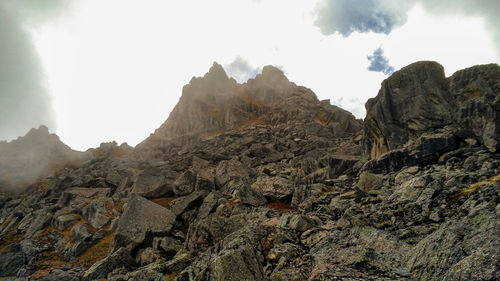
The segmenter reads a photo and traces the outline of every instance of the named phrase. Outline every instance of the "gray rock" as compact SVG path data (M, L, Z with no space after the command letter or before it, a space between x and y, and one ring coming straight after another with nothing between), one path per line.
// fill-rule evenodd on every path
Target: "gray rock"
M103 198L98 198L91 201L87 206L83 208L82 212L83 216L94 228L99 229L101 228L110 222L110 218L106 214L111 211L107 209L105 201L111 199ZM108 201L109 205L113 203Z
M25 257L21 250L20 244L10 244L0 250L0 277L3 277L16 275L17 271L25 264Z
M113 242L113 250L123 246L130 248L132 248L144 241L147 233L158 234L168 234L172 228L176 218L175 214L169 210L142 197L134 194L129 200L121 217L118 224Z
M303 232L307 230L311 227L311 225L306 217L302 215L294 215L291 219L289 223L289 227L300 232Z
M141 173L139 175L136 181L133 186L132 193L140 195L144 197L151 198L166 196L172 193L173 189L174 183L176 176L173 172L169 171L165 171L158 167L150 167L152 168L147 168Z
M76 224L71 228L70 233L70 238L74 241L83 241L89 239L91 236L86 227L80 224Z
M93 264L84 274L82 280L85 281L89 281L104 278L111 272L115 269L120 267L124 267L130 269L134 266L134 262L128 251L124 248L121 248L116 251L103 259Z
M222 187L228 182L233 179L245 179L249 177L250 172L248 168L244 167L242 163L236 160L230 160L228 161L221 161L216 169L215 182L217 186Z
M38 231L44 228L50 224L52 217L52 213L46 210L41 210L38 215L30 226L27 230L24 236L24 238L30 238Z
M155 237L153 240L153 249L156 250L160 250L164 251L167 255L174 255L182 248L182 244L181 241L171 237Z
M288 200L286 199L291 199L294 191L294 187L292 183L288 180L284 178L280 177L273 177L271 178L265 177L259 179L250 187L265 197L271 202L282 202Z
M178 216L189 210L190 210L197 205L200 204L205 196L205 192L201 191L196 191L184 197L181 197L172 201L171 206L171 211L174 215Z
M63 231L68 228L71 224L79 219L78 217L71 215L61 215L59 216L53 220L53 226L58 229L58 230Z
M173 188L173 192L174 192L176 196L184 196L189 194L193 192L195 188L196 180L197 175L192 172L193 171L188 170L183 173L175 180Z

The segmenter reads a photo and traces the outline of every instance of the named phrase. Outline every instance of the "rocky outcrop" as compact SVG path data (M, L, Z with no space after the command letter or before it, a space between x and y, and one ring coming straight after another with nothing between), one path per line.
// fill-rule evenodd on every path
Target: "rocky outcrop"
M500 66L492 64L474 67L459 71L449 78L445 78L442 66L435 62L417 62L401 69L384 81L377 97L371 99L366 103L367 115L364 122L364 150L372 160L379 159L383 162L374 165L387 165L388 159L393 159L406 162L410 165L431 160L435 161L439 156L448 151L456 149L460 143L471 142L477 142L493 152L497 151L500 147L498 143L500 136L499 126L500 122L500 86L499 82L500 74ZM384 154L389 152L403 154L399 156L393 157ZM401 169L401 164L392 164L391 169Z

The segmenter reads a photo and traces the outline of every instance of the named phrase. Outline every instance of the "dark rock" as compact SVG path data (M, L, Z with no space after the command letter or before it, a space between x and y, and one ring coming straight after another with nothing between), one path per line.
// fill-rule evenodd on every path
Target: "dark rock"
M181 197L171 202L171 212L176 216L178 216L187 211L191 209L197 205L201 203L201 202L205 196L205 192L201 191L196 191L184 197Z
M3 277L16 275L17 271L25 264L25 257L21 250L20 244L10 244L0 250L0 277Z

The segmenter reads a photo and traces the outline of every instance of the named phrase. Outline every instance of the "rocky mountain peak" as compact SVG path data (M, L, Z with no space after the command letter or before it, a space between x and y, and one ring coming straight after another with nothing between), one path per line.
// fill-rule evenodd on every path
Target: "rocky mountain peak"
M209 80L217 81L221 81L229 79L224 69L221 65L216 62L213 62L213 64L203 78Z
M202 77L194 77L189 84L183 87L182 96L167 120L154 134L138 147L143 147L156 142L178 138L187 139L219 134L226 131L237 130L247 126L280 122L296 121L313 122L318 114L322 115L327 121L317 123L325 126L329 124L342 123L341 127L348 128L344 131L338 130L338 134L353 133L360 130L360 123L349 113L329 104L320 103L314 93L307 88L298 86L288 80L281 69L271 66L265 66L261 74L243 84L238 84L235 80L228 77L221 65L214 63L208 72Z

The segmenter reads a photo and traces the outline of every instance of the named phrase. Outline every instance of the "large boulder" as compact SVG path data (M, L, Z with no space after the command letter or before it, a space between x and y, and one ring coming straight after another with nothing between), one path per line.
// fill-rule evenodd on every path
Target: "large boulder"
M122 246L131 249L145 241L147 233L154 234L160 234L165 235L169 233L177 217L168 209L146 199L138 195L132 195L126 206L123 214L119 220L113 242L113 249L117 249Z
M172 172L163 170L159 167L149 167L139 174L137 179L133 186L132 193L140 195L144 197L150 198L161 197L173 193L174 182L177 176Z

